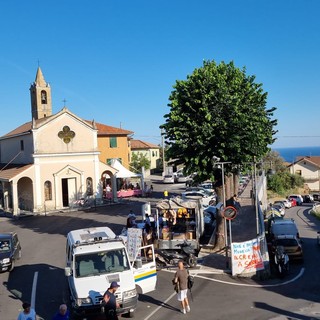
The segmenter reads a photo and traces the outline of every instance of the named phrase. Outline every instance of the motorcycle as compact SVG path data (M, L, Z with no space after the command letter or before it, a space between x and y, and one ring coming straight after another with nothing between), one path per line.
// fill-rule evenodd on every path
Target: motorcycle
M277 270L280 276L281 277L285 276L289 271L289 258L286 252L285 251L283 246L278 246L275 248L274 257L274 261L277 268Z
M164 249L155 249L157 266L160 267L165 266L172 265L176 266L180 260L184 261L184 263L185 263L191 267L195 267L197 264L196 250L185 240L184 242L176 245L176 247L180 247L180 250Z

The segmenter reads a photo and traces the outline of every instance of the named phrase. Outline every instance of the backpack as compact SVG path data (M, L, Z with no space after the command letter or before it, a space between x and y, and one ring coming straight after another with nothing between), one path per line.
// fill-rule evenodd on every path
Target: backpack
M194 282L194 276L193 276L189 274L188 273L187 286L190 291L193 286Z

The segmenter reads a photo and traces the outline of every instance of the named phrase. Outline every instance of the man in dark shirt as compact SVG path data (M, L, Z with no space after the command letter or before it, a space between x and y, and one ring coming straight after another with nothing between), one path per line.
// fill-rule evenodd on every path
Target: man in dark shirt
M188 278L188 272L184 267L183 261L181 259L178 263L178 269L175 275L174 280L175 283L178 283L179 290L177 294L178 295L178 299L181 303L182 308L181 311L184 315L186 312L190 312L190 308L189 303L187 296L188 284L187 286Z
M117 312L116 309L120 307L116 300L116 298L115 293L120 286L119 286L117 282L113 281L108 289L104 294L103 299L103 303L104 311L106 318L106 320L118 320Z

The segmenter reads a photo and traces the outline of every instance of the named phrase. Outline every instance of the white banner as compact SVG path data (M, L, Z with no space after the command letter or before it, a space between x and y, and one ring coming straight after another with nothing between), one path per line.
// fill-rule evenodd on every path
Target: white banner
M128 228L127 233L127 248L130 260L132 261L136 259L140 254L140 249L142 245L142 229L136 228Z
M260 249L260 245L258 239L254 239L244 242L238 242L232 243L231 249L232 267L232 275L236 275L248 273L252 273L264 269L264 265L263 260Z

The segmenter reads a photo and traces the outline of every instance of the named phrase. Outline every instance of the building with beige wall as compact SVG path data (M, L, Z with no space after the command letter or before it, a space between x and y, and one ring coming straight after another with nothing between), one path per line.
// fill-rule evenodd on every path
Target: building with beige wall
M117 137L117 135L110 135L111 131L117 129L81 119L65 107L58 113L52 115L51 94L51 87L46 83L40 68L38 68L35 80L30 89L32 121L26 123L13 130L0 138L0 205L3 210L10 211L17 215L23 211L39 212L64 209L77 206L81 198L91 198L98 201L102 199L105 175L109 175L116 186L115 175L117 171L106 163L106 159L114 157L128 159L124 152L129 153L127 139L130 132L119 128L119 144L124 153L104 152L109 149L104 147L104 143L111 144L107 140L110 136ZM114 188L114 198L116 198L116 188ZM102 134L99 138L99 129Z
M299 175L303 178L304 178L305 183L310 190L313 191L320 191L320 156L306 156L304 157L300 157L293 163L288 166L289 171L291 174L295 174Z
M147 158L150 162L150 170L151 172L159 168L160 158L160 147L151 143L147 142L141 140L131 139L131 154L141 154Z

